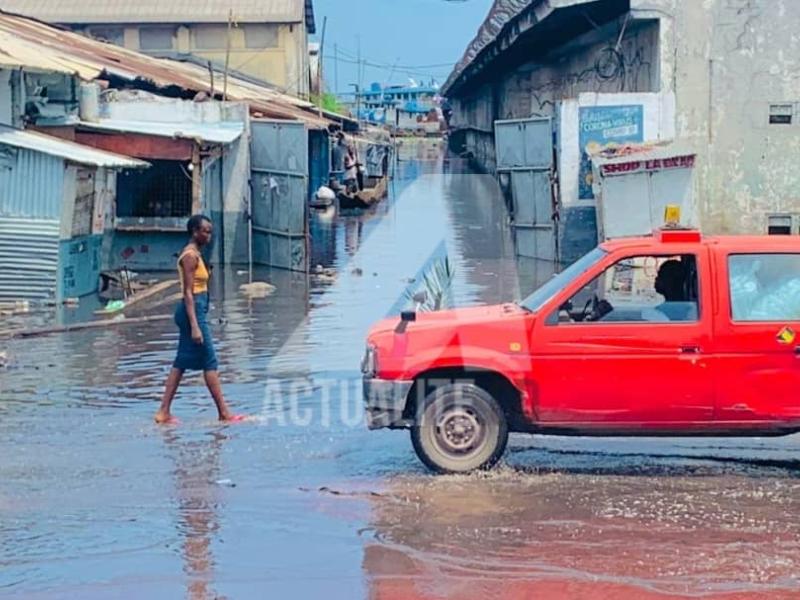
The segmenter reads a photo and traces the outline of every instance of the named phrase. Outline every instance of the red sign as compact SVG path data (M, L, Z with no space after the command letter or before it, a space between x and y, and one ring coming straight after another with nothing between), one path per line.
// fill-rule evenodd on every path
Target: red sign
M681 156L661 159L651 159L603 165L601 168L603 176L610 176L624 174L628 174L641 171L651 171L681 168L694 168L696 156L694 155Z

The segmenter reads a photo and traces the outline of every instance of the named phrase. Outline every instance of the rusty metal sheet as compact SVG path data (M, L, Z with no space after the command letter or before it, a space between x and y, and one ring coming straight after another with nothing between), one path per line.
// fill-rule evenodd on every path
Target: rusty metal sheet
M99 167L120 168L145 168L149 166L146 162L119 154L114 154L44 134L19 130L0 124L0 145L21 148L65 159L74 163Z
M174 0L167 2L160 0L85 0L79 1L0 0L0 9L54 23L74 24L116 23L225 23L228 19L229 10L233 11L236 21L246 23L299 23L304 21L305 0L230 0L226 2L215 0Z
M106 73L134 82L138 80L149 82L160 88L172 88L176 86L190 91L220 94L223 75L220 71L215 71L213 79L207 67L192 63L153 57L106 43L101 42L27 18L0 12L0 67L20 68L73 74L86 81L92 81ZM228 100L247 102L254 116L302 121L310 128L323 129L334 123L326 114L320 115L317 107L309 102L278 91L273 88L233 75L228 76Z

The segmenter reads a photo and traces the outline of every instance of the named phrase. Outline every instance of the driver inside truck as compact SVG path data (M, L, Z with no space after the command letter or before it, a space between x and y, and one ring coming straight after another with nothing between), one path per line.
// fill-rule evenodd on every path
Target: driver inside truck
M697 304L689 296L689 288L688 283L689 273L686 265L681 260L672 259L663 263L659 269L655 282L655 291L664 297L665 302L654 308L670 321L692 321L697 319Z

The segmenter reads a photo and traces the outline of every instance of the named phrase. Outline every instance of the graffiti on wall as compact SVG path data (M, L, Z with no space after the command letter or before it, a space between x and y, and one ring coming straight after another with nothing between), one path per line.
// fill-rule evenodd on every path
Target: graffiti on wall
M643 105L629 105L627 106L600 106L584 107L580 108L579 125L580 129L579 140L581 156L579 191L579 200L594 200L592 185L592 170L591 155L615 145L633 142L640 143L644 141L644 110Z

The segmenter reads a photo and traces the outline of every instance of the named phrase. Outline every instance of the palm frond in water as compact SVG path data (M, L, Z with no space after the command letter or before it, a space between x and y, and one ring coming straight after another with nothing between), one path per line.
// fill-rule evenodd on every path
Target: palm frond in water
M406 290L404 295L407 301L415 308L421 312L429 312L452 308L453 304L452 286L455 275L455 271L448 257L445 256L433 262L423 274L419 284Z

